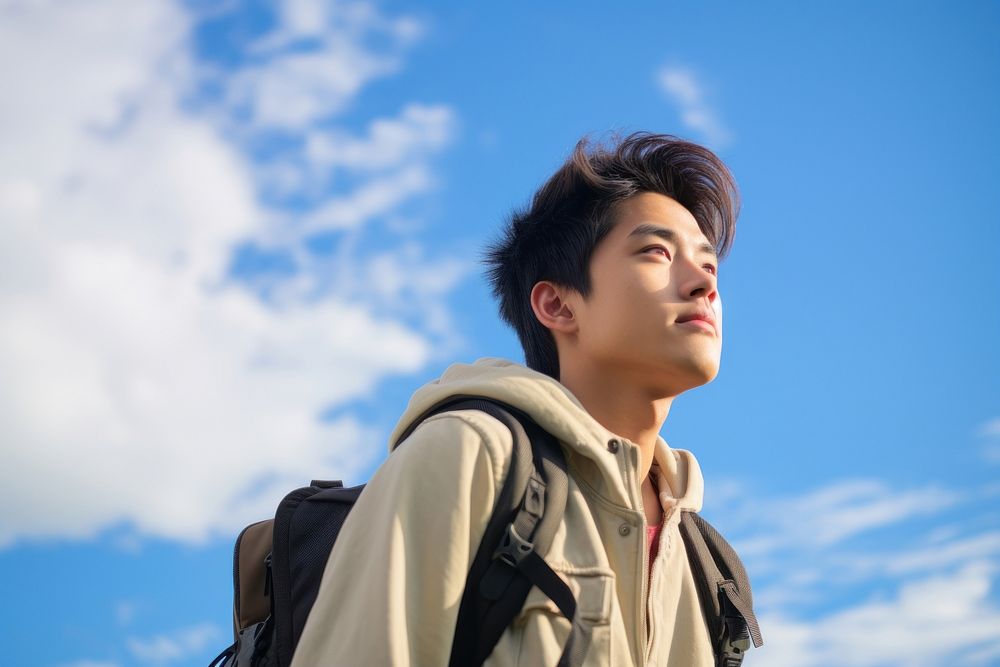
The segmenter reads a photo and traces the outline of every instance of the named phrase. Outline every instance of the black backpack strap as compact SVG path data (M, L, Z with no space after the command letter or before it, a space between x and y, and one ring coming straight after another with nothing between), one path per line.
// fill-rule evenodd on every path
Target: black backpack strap
M740 667L751 640L756 648L764 644L753 608L751 587L744 566L733 548L707 521L695 512L683 511L681 515L680 531L685 544L698 590L699 597L712 639L718 667Z
M568 585L551 569L542 556L549 548L564 513L568 488L565 460L559 443L524 412L504 402L478 396L453 396L427 410L399 439L405 439L416 425L433 414L452 410L477 409L495 417L511 431L513 438L512 459L495 507L469 571L459 611L449 664L453 667L483 664L508 626L521 610L532 586L536 586L554 601L560 610L571 622L571 631L559 662L559 667L575 667L581 665L589 643L589 630L576 615L576 600Z
M451 664L482 664L486 660L505 630L521 610L532 586L536 586L552 600L571 623L571 631L558 664L564 666L581 664L587 648L588 629L576 615L576 600L568 586L551 568L541 556L549 551L555 532L565 511L568 483L562 451L557 441L522 413L513 410L511 415L520 421L513 429L516 439L522 437L517 428L521 425L530 448L534 467L514 518L506 522L503 540L500 544L483 542L476 558L487 565L480 579L469 577L467 586L478 621L478 645L472 663L455 660Z

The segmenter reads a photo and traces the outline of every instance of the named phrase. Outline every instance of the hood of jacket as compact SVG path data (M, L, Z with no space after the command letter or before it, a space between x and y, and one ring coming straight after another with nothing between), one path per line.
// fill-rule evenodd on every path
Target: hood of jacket
M560 440L574 454L589 458L604 477L602 486L612 501L628 506L634 505L635 491L630 492L629 485L615 459L607 454L608 440L617 439L634 448L637 462L638 445L608 430L592 417L570 390L553 378L520 364L502 358L486 357L469 364L456 363L448 367L441 377L422 386L413 395L389 439L390 454L411 424L435 404L453 395L479 395L503 401L526 412L543 428ZM651 474L655 474L661 502L665 510L675 505L680 509L701 510L703 494L703 478L696 458L688 451L672 448L658 435ZM638 489L638 479L632 489Z

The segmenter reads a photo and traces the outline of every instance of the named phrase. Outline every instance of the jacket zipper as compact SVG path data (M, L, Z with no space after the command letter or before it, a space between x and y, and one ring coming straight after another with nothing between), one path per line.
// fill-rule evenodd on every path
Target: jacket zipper
M668 524L670 517L675 510L664 511L661 520L657 548L657 557L651 565L652 570L649 574L649 589L648 598L645 602L648 620L647 627L651 629L656 627L654 620L656 608L651 595L653 584L656 580L657 573L656 566L662 566L665 558L669 557L664 546L668 538ZM653 630L648 630L646 653L644 659L646 664L650 664L653 635Z
M638 446L630 443L628 447L628 456L624 457L625 463L627 482L638 509L640 520L640 536L641 568L639 574L639 621L637 631L637 642L644 662L648 653L648 645L649 637L647 629L647 591L648 550L646 546L646 523L641 491L638 484L637 476L638 466L632 457L638 457Z

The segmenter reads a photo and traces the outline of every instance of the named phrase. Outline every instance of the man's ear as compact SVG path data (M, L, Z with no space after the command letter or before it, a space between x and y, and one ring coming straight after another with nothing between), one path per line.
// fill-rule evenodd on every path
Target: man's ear
M530 295L531 306L537 318L542 325L554 332L569 334L575 332L579 326L574 314L570 294L571 290L557 285L549 281L540 281L534 285Z

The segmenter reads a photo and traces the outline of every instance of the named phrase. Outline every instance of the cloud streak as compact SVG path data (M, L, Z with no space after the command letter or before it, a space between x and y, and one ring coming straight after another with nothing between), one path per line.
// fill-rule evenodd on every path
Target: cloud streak
M1000 656L993 643L1000 623L1000 608L990 594L1000 574L1000 535L994 528L980 529L991 510L981 502L983 491L969 490L959 493L933 484L904 490L874 479L842 480L794 496L766 497L736 482L721 483L707 514L734 543L754 581L754 599L766 644L748 655L746 665L821 667L878 667L894 665L917 667L950 667L954 665L984 665Z
M733 135L723 122L719 113L709 102L707 93L704 85L690 68L674 65L666 65L657 72L656 78L658 86L671 102L677 106L684 126L702 136L709 143L718 148L728 145Z
M737 546L741 554L764 561L773 554L789 548L813 551L821 551L864 533L917 517L936 514L960 501L960 494L934 486L900 491L876 480L859 479L841 481L809 492L797 497L756 499L751 503L729 506L724 510L736 513L746 525L753 527Z
M219 628L209 623L204 623L178 630L168 634L162 634L147 638L130 637L127 641L127 647L136 659L143 663L156 665L174 663L199 654L211 643L222 640L222 633Z
M986 462L992 464L1000 464L1000 418L994 418L983 423L977 430L977 436L982 439L986 439L987 441L982 450L983 457Z
M997 569L990 563L975 561L952 573L924 578L906 583L888 599L873 599L808 621L794 620L775 614L764 615L759 621L767 633L766 644L749 664L765 664L771 667L887 667L900 665L919 667L992 664L1000 655L996 642L997 630L1000 626L1000 609L989 593Z

